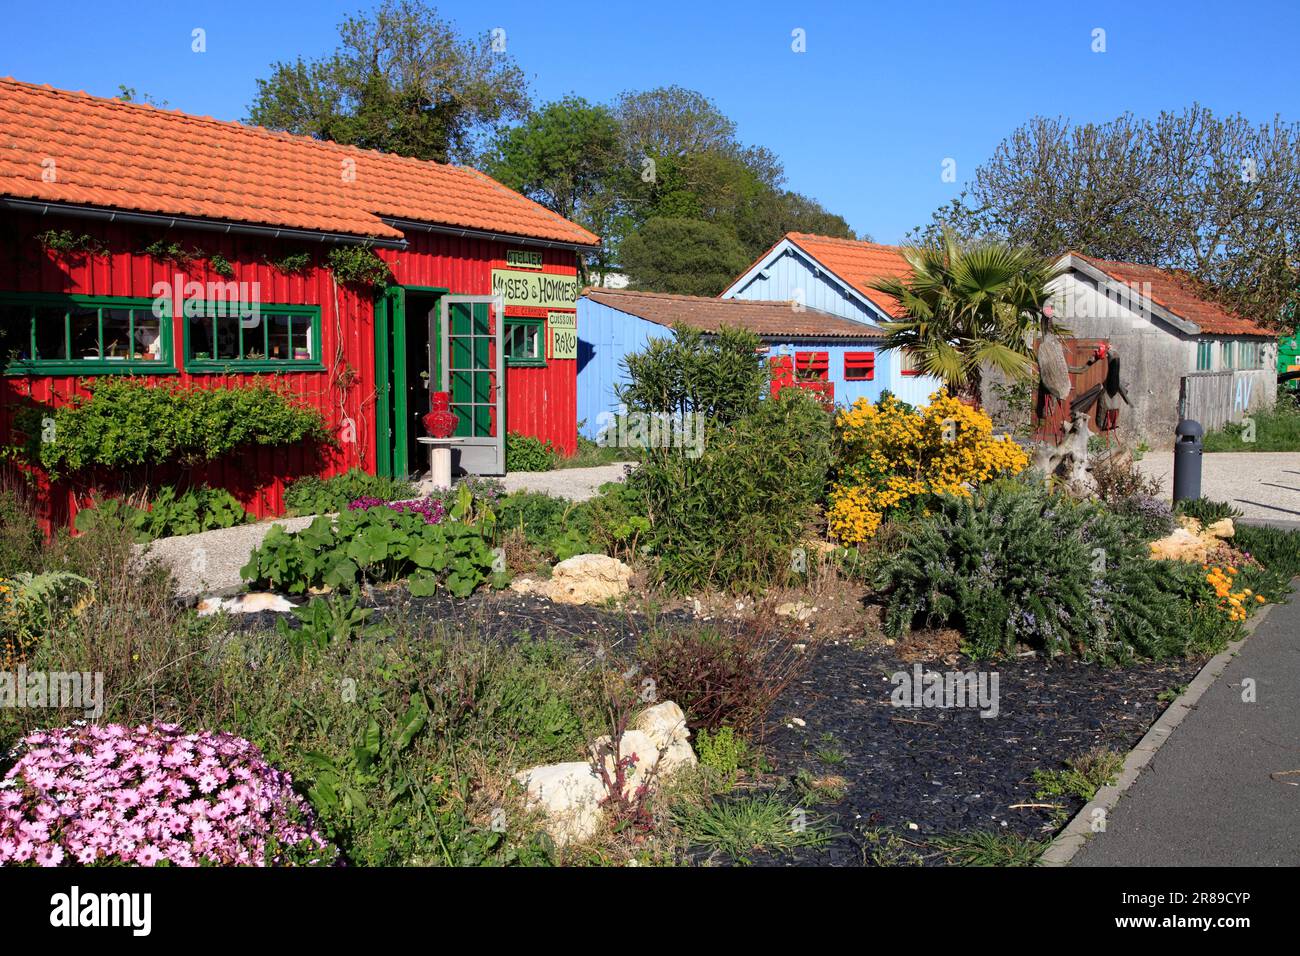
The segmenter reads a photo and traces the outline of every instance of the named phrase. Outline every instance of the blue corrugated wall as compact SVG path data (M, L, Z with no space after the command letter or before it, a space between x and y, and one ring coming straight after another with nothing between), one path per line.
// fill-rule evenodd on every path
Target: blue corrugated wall
M593 440L597 437L599 413L616 411L615 385L624 383L628 380L621 361L625 355L644 349L652 338L673 338L673 331L662 326L595 302L581 296L577 302L578 346L577 375L577 414L580 434Z
M627 354L644 349L652 338L672 338L672 330L583 297L577 303L579 347L577 381L577 411L580 433L591 440L597 437L600 413L617 411L614 386L628 381L622 363ZM785 342L767 340L773 355L783 352L823 351L828 353L830 380L834 383L836 404L847 405L861 397L874 402L889 384L889 356L880 353L873 342L827 343L806 340ZM845 352L875 351L877 364L874 381L848 381L844 375ZM895 394L909 401L913 401L894 387ZM910 385L912 380L904 378L904 382Z
M780 257L768 265L744 286L733 291L728 297L752 300L800 300L807 306L855 321L877 324L888 317L863 304L854 292L848 290L836 279L818 268L813 260L797 248L787 248ZM911 376L902 374L896 352L876 352L876 382L860 384L874 386L874 396L886 387L899 398L912 404L926 404L931 393L940 387L941 381L929 376ZM833 379L837 372L837 364L832 356L831 372ZM838 364L838 373L842 379L842 359ZM837 383L836 395L839 400L840 387Z

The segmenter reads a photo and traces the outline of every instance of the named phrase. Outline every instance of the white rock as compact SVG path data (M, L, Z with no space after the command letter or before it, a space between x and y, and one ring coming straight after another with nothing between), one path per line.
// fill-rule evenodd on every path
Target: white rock
M639 730L626 730L620 739L619 758L625 760L631 757L635 762L625 771L624 786L624 798L631 799L642 785L646 783L651 774L657 767L660 757L660 747L648 734ZM603 762L607 774L611 782L617 779L611 735L606 735L597 739L591 749L593 763Z
M611 782L616 778L611 734L595 740L590 750L591 761L539 766L517 773L514 778L526 789L528 810L541 809L546 815L546 828L558 845L588 840L599 832L602 818L602 803L609 793L598 770L602 762ZM620 740L619 752L621 759L634 755L635 761L625 774L624 796L630 799L647 780L652 784L686 766L695 766L698 762L689 742L689 734L681 708L670 700L647 708L638 714L633 727L625 731Z
M606 794L604 786L589 762L582 761L540 766L515 774L515 779L525 788L527 809L542 809L546 817L546 830L560 847L572 841L582 842L590 839L598 833L602 822L601 803Z
M659 761L658 772L661 777L669 776L683 767L695 767L699 762L689 742L690 732L686 725L685 715L679 706L671 701L665 701L641 712L634 721L634 728L647 734L662 751Z
M617 559L601 554L580 554L558 563L553 570L547 592L552 602L568 604L596 604L625 595L629 589L629 583L633 573L630 567Z
M683 710L673 701L665 701L647 708L639 713L633 722L633 728L644 732L661 747L665 747L678 740L687 740L690 735Z
M801 622L810 618L816 609L804 601L797 602L786 602L777 606L774 613L778 616L791 617Z

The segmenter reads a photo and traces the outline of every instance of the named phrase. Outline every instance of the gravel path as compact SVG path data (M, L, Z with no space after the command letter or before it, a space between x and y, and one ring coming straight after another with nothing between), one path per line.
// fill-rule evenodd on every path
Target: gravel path
M239 570L248 560L253 549L260 544L273 525L280 524L291 532L305 527L313 520L313 516L278 519L188 535L160 539L137 547L137 553L147 559L156 559L171 569L178 583L177 594L184 599L215 593L229 593L243 588Z
M624 479L629 462L583 468L563 469L545 472L509 472L502 480L507 492L526 491L542 492L576 501L585 501L595 496L600 485Z
M1202 470L1202 495L1207 498L1229 502L1240 510L1246 519L1300 523L1300 452L1218 452L1204 454ZM1144 474L1161 480L1164 495L1172 496L1173 452L1151 452L1137 464Z

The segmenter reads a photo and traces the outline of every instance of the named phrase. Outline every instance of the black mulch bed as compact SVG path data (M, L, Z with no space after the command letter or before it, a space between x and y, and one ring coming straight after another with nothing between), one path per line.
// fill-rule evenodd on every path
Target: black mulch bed
M370 590L361 603L377 610L372 622L378 623L388 616L438 621L476 634L485 640L510 642L524 632L540 638L559 636L574 640L580 646L594 647L598 644L631 652L639 636L655 626L675 626L696 621L688 611L676 610L662 613L653 621L644 614L607 611L596 607L555 604L542 597L506 591L498 592L479 591L464 599L453 598L441 590L431 597L413 597L403 587ZM293 627L297 625L296 617L270 612L236 615L232 622L238 630L274 629L276 619L285 616ZM290 596L294 604L307 604L304 596Z
M998 716L982 718L977 709L894 708L890 674L913 670L888 647L864 648L843 641L811 646L809 667L773 706L762 749L774 784L806 774L844 778L842 799L802 806L833 835L826 843L776 857L758 851L748 858L755 865L861 866L864 862L862 830L881 828L921 844L938 836L984 830L1047 839L1057 828L1048 809L1011 807L1036 801L1032 772L1037 769L1061 769L1064 761L1099 746L1127 754L1167 704L1158 695L1187 683L1204 662L1188 661L1114 668L1029 657L989 665L926 663L925 671L982 670L999 673ZM485 639L511 641L524 631L538 637L562 635L588 645L603 643L629 653L652 622L643 615L556 604L534 596L509 593L475 595L463 601L447 597L413 598L403 589L373 591L370 601L379 615L408 614L472 629ZM276 613L240 615L240 628L272 628ZM662 614L655 623L669 627L695 622L688 611ZM825 763L817 751L839 751L842 761ZM1083 803L1070 799L1065 811L1072 816Z
M946 834L986 830L1046 839L1055 831L1049 809L1011 809L1013 804L1051 802L1035 800L1034 769L1060 769L1064 761L1099 746L1127 754L1167 705L1158 695L1188 682L1204 662L1184 661L1116 669L1071 662L1051 662L1035 657L990 664L925 664L925 671L980 670L999 673L999 710L996 717L982 718L976 709L897 708L891 704L891 673L913 670L886 648L865 651L843 643L824 644L801 681L787 689L772 711L764 752L775 773L792 778L801 768L818 777L837 775L846 779L845 797L836 803L805 807L810 814L822 817L836 837L825 844L776 859L756 853L753 863L775 865L863 865L861 829L882 827L918 843ZM817 757L818 750L835 750L845 755L843 762L828 765ZM1065 810L1072 816L1083 804L1072 799ZM789 718L803 719L805 726L794 725Z

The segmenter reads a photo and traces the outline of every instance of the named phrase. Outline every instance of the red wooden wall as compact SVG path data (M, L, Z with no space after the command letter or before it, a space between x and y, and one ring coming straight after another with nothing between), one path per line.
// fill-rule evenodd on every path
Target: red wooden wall
M323 264L328 245L301 240L274 240L201 231L174 230L0 212L0 291L152 297L157 281L258 282L261 303L318 305L321 309L321 344L325 370L282 373L278 377L293 394L322 412L333 434L340 435L345 417L355 422L355 439L334 449L282 448L257 450L186 472L161 470L149 476L156 481L190 480L228 488L259 518L283 513L283 487L295 477L311 473L330 475L355 467L374 472L376 420L374 303L369 296L335 284ZM455 294L491 294L491 269L505 267L506 243L414 232L406 250L377 250L393 270L397 284L442 287ZM576 361L556 361L543 368L511 368L507 374L507 428L550 440L568 455L576 449ZM34 401L57 406L86 391L77 377L4 376L0 378L0 441L9 442L8 425L14 402ZM68 229L97 237L107 248L107 253L70 259L46 252L33 236L48 229ZM183 265L154 260L138 251L162 238L226 258L234 267L233 277L211 273L205 257ZM69 523L89 496L88 482L46 489L47 521L53 526ZM182 369L178 374L143 376L150 385L170 380L206 387L239 385L252 379L251 375L191 374ZM284 275L268 261L301 251L313 252L313 266L301 275ZM570 250L545 250L543 271L571 275L576 273L575 255ZM173 318L173 344L178 368L182 366L182 318Z

